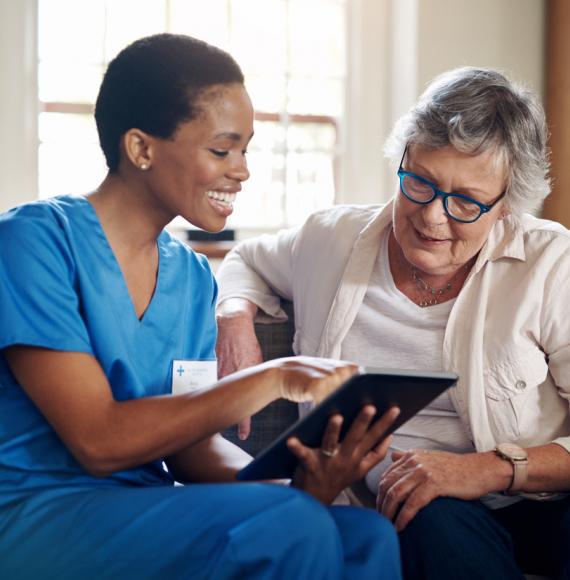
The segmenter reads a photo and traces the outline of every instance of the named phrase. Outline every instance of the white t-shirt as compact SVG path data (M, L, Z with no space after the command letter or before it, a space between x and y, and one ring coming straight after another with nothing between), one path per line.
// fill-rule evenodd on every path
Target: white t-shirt
M442 370L442 350L445 330L454 299L426 308L418 306L396 288L389 266L388 249L389 230L382 238L379 252L362 305L342 345L342 359L355 360L363 366L436 371ZM475 451L466 428L453 407L448 394L445 392L407 422L394 434L392 450L404 450L415 448L442 450L460 453ZM366 478L367 484L371 491L376 493L380 476L392 462L389 452L383 462L370 471Z

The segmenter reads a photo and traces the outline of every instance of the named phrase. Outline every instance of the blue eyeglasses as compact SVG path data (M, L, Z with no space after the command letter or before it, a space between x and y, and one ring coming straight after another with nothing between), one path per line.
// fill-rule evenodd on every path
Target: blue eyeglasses
M400 180L400 188L403 195L412 202L423 205L430 204L437 196L441 197L444 209L447 216L456 221L463 223L472 223L476 221L484 214L490 211L506 194L506 190L490 205L484 204L468 196L457 193L448 193L441 190L429 181L411 172L404 171L402 167L404 159L406 155L408 147L406 145L397 174Z

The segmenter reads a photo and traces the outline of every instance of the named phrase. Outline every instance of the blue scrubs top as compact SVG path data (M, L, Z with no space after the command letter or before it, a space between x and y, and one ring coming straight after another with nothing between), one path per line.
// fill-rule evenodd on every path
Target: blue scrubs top
M1 350L12 345L30 345L57 350L89 353L97 358L107 376L115 399L119 401L171 393L173 360L211 360L215 358L216 325L214 315L217 287L206 259L163 231L158 239L159 267L155 293L141 321L137 317L122 273L92 205L82 196L64 196L21 206L0 216L0 505L40 490L109 485L169 485L174 482L160 460L101 479L90 476L73 457L12 375Z

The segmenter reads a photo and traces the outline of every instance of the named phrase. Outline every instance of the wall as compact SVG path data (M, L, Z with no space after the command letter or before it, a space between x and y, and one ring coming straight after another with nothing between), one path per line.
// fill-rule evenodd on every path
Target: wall
M37 71L36 17L35 0L0 0L0 205L1 211L37 196Z
M539 0L418 0L418 85L420 89L436 75L445 70L460 65L488 66L501 68L514 79L525 83L542 95L544 82L544 45L545 1Z
M549 120L551 156L551 171L553 186L552 194L547 198L544 209L543 216L560 222L570 229L570 165L568 161L570 154L570 69L569 65L570 51L570 3L566 0L549 0L547 20L548 35L547 44L547 71L546 102L547 116Z

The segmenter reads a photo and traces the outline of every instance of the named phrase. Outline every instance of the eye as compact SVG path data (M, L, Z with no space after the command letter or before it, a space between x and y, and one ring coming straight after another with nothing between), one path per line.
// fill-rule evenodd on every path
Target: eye
M210 148L210 152L216 156L222 158L226 157L228 155L228 151L223 150L211 149Z

